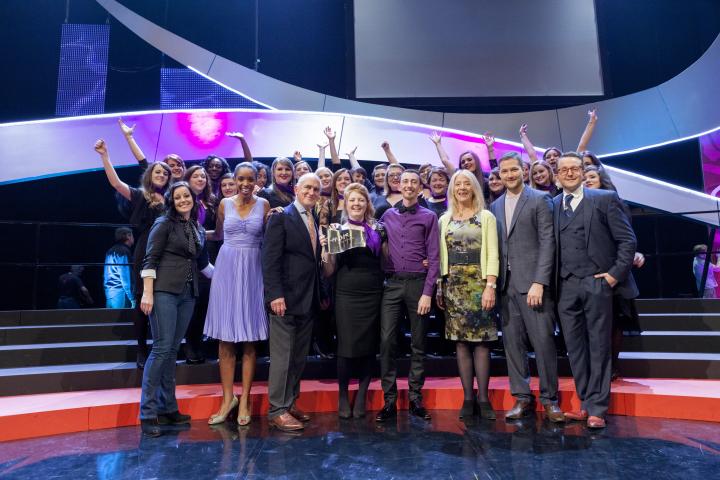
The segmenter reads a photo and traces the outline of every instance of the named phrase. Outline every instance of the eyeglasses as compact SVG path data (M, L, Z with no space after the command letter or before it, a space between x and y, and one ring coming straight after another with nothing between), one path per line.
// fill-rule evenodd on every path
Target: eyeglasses
M402 174L400 173L392 173L387 175L388 178L400 178Z
M558 175L566 175L571 172L575 174L581 173L582 169L582 168L577 166L575 167L564 167L557 170Z

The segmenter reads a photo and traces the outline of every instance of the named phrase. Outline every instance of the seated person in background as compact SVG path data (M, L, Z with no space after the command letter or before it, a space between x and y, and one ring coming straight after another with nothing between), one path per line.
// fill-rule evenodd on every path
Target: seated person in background
M698 244L693 247L693 252L695 255L693 262L693 271L696 282L696 286L698 293L702 292L702 298L716 298L716 292L717 282L714 273L720 271L720 260L713 264L711 259L708 266L707 278L705 283L704 290L701 291L701 285L704 268L705 260L708 248L706 244Z
M131 249L134 243L134 237L131 229L127 227L120 227L115 230L115 243L106 253L104 271L104 288L106 299L106 308L135 308L135 300L132 291L131 259L132 257Z
M57 304L57 309L78 309L82 308L82 304L91 305L94 303L92 298L80 277L84 270L84 266L72 265L70 271L60 276L58 283L59 296Z

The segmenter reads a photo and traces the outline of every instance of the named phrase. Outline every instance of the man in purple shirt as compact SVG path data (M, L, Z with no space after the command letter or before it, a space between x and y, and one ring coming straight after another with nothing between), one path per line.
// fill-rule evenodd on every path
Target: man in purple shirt
M397 388L396 381L397 372L395 359L397 344L398 324L406 311L410 320L412 357L408 378L410 407L410 414L429 420L430 416L422 403L422 389L425 377L424 372L425 340L432 295L439 272L439 233L436 215L430 210L422 207L417 203L422 187L419 173L414 170L405 170L401 177L402 206L388 209L380 220L386 229L388 240L388 255L385 262L386 280L383 297L381 316L381 378L385 404L375 421L382 422L396 415ZM427 259L428 267L422 264Z

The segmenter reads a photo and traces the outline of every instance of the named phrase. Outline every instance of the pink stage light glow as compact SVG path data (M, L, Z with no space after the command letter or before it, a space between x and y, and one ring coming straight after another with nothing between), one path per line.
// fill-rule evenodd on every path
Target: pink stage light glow
M199 112L181 113L176 116L179 130L184 137L194 146L199 148L211 150L218 146L224 139L228 124L228 114L225 112L197 111Z

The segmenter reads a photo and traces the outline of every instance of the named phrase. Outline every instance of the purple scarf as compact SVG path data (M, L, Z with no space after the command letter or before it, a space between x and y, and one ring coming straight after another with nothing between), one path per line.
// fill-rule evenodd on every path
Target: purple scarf
M202 202L198 201L198 224L203 226L206 218L206 209Z
M320 195L323 197L331 197L331 193L329 192L321 191Z
M344 195L339 193L337 195L337 199L341 201L344 200Z
M293 187L290 185L283 185L276 183L275 182L274 187L275 188L276 188L282 192L291 196L294 197L295 195Z
M365 231L366 239L366 246L372 251L375 256L379 256L381 247L381 241L379 233L373 229L368 223L364 221L360 222L348 218L348 223L358 226L363 226Z

